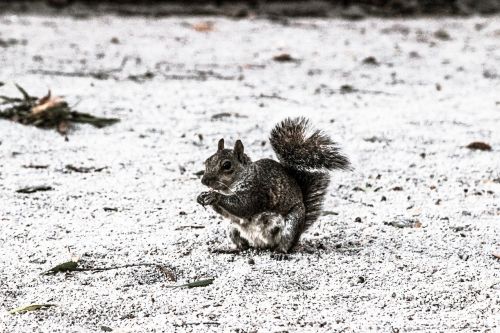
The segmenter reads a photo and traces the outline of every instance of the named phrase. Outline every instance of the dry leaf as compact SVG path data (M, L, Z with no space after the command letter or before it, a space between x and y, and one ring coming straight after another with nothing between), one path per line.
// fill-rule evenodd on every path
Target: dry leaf
M280 54L273 57L273 60L277 62L293 62L298 61L289 54L285 53L282 54Z
M50 89L48 93L48 94L39 100L39 101L31 110L32 114L37 114L53 108L56 107L63 105L65 102L62 98L55 96L57 97L52 97L51 94Z
M78 266L78 262L74 261L69 261L64 263L63 263L56 266L41 274L42 275L53 275L60 272L64 272L73 271L77 270Z
M214 30L214 23L209 21L204 21L206 22L199 22L192 25L192 27L195 31L200 32L210 32Z
M477 142L473 142L466 146L466 148L473 150L490 151L492 150L492 147L488 144L484 142L476 141Z
M49 88L47 95L41 98L37 104L38 105L39 105L46 103L49 99L50 101L51 95L51 91Z

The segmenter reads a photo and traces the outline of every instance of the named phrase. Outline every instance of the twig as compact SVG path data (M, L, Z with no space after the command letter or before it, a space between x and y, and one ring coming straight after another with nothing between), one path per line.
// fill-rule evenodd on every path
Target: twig
M101 171L107 168L108 167L98 167L100 168L92 167L79 167L69 164L64 167L69 171L72 171L80 173L101 172L99 171Z
M291 102L295 104L300 104L298 101L291 99L279 96L280 95L274 94L270 95L262 94L262 93L259 95L255 97L259 98L274 99Z
M500 281L498 281L494 283L487 288L489 289L493 289L495 286L500 284Z
M184 225L186 226L181 226L176 228L175 230L181 230L189 228L196 229L200 229L205 228L205 226L199 225Z
M121 63L119 67L111 69L101 70L94 72L83 72L85 71L77 72L66 72L54 70L43 70L45 69L37 70L30 70L29 73L47 75L59 76L78 77L92 77L100 80L104 80L109 78L111 73L116 73L122 71L126 64L131 58L127 56L123 58Z
M210 253L217 254L237 254L241 252L241 250L240 249L232 248L215 248L210 250Z
M191 323L185 323L183 324L187 326L190 325L214 325L218 326L221 324L217 322L193 322Z
M88 268L76 268L75 271L84 271L99 272L111 270L126 268L137 267L150 267L152 266L156 267L160 266L160 264L148 263L141 263L137 264L128 264L117 266L106 267Z
M32 169L46 169L50 166L46 165L38 165L31 164L27 165L23 165L23 168Z
M96 79L103 80L108 79L109 77L109 72L102 71L96 72L67 72L52 70L30 70L29 73L36 74L48 75L53 76L79 77L92 77Z

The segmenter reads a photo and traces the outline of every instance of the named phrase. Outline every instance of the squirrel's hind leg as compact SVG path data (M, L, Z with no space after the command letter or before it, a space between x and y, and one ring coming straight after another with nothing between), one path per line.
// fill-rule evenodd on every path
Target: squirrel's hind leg
M229 237L234 245L235 245L237 249L241 250L245 250L249 248L249 242L241 236L241 235L240 231L236 228L232 226L230 226L228 231Z
M233 246L223 246L212 249L211 250L212 253L225 254L234 254L239 253L246 250L250 247L249 243L246 239L242 238L239 230L233 226L229 226L227 233L231 241Z
M288 253L298 240L299 237L302 230L305 219L305 208L303 204L295 206L290 210L288 214L284 216L284 224L278 235L277 240L276 249L280 252L284 253Z

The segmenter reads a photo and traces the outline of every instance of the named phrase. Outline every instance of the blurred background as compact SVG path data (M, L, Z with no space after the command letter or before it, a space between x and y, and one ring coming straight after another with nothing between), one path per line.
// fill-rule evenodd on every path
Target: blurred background
M17 1L1 0L0 9L6 10L10 9L23 10L40 10L45 7L71 12L77 8L92 6L114 11L124 14L179 15L223 15L241 17L257 14L262 15L271 15L328 17L339 16L350 18L360 18L366 15L393 16L424 15L451 15L494 14L500 10L500 0L329 0L306 0L284 1L262 0L239 0L235 1L213 0L191 0L181 1L159 0L146 0L138 1L116 0L101 1L95 0L51 0Z

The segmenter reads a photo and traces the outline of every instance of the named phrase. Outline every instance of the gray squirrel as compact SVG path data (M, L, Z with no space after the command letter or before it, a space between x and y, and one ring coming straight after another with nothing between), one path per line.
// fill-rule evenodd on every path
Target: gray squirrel
M286 118L275 126L270 135L270 143L279 160L263 159L253 162L244 152L244 147L241 141L237 140L233 149L224 149L224 139L219 139L217 152L205 161L205 171L201 180L202 184L210 187L212 191L202 192L197 198L197 202L203 206L210 205L216 212L231 220L228 235L238 251L253 247L263 249L270 249L283 253L288 253L298 241L302 233L317 220L321 213L323 201L330 181L329 171L335 169L346 170L350 169L350 163L347 157L341 154L335 142L327 135L321 131L311 129L307 118Z

